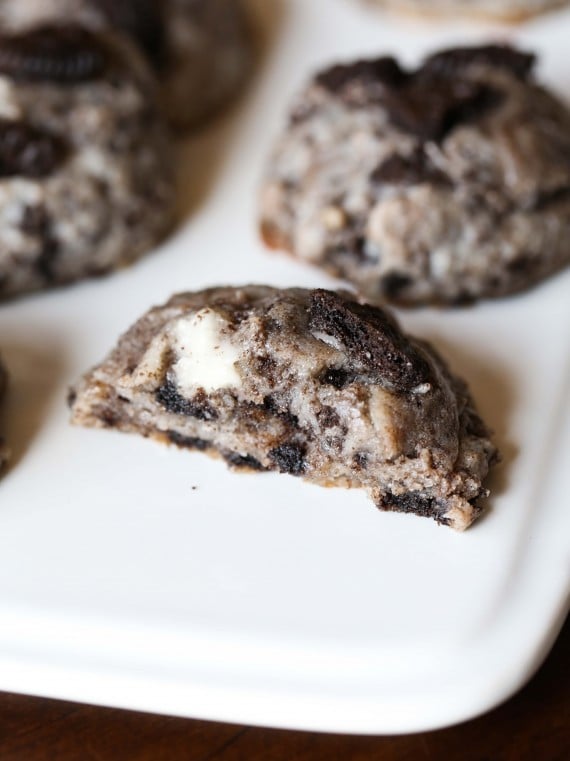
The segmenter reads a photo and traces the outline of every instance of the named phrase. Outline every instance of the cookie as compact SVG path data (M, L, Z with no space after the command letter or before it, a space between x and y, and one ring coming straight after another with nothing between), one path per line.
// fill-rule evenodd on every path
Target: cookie
M7 383L7 374L2 362L2 358L0 356L0 403L2 402L6 391ZM2 436L0 434L0 470L1 472L9 458L9 451Z
M568 0L432 0L428 2L424 0L367 0L367 2L376 4L391 10L425 16L450 17L468 17L509 22L519 22L536 15L562 7L568 4Z
M429 56L417 70L411 72L389 57L337 65L320 72L298 96L290 112L288 124L276 144L263 181L260 212L262 237L269 246L286 249L298 258L354 282L366 296L410 304L430 302L453 303L509 294L527 288L570 263L570 110L533 80L534 56L505 46L489 46L451 49Z
M175 200L168 133L156 106L153 81L137 51L112 37L70 25L43 26L20 34L0 35L0 299L101 274L134 261L161 241L172 225Z
M22 29L46 21L57 23L73 20L95 30L110 27L127 35L136 42L148 57L160 80L160 93L164 110L172 125L178 129L187 129L205 121L235 96L246 78L252 63L252 43L248 19L242 0L26 0L0 0L0 24L9 29Z
M176 295L167 304L151 309L121 339L107 358L82 378L69 395L73 423L137 433L182 447L219 455L233 468L285 473L328 486L347 486L365 489L380 509L416 513L457 529L465 529L482 511L481 501L488 493L483 482L497 454L463 381L456 377L430 345L404 334L390 314L342 292L249 286L240 288L223 287Z

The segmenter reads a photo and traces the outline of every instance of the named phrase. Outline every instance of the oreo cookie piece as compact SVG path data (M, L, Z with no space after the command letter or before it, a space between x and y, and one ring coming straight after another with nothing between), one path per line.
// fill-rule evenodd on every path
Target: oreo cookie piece
M402 185L416 185L424 183L450 185L450 178L433 164L427 155L423 145L418 145L411 153L406 155L397 153L389 154L370 174L370 181L380 187L387 184Z
M479 120L500 103L503 94L495 88L479 82L459 79L454 76L443 76L428 70L423 69L412 77L406 86L397 90L390 88L383 94L382 102L386 109L390 120L394 125L412 134L423 141L441 141L458 126L474 121Z
M404 333L391 315L348 294L323 290L281 289L254 285L236 288L219 287L193 293L182 293L146 313L124 334L110 354L77 382L69 397L73 424L132 432L180 447L220 455L230 466L261 472L269 470L329 486L350 486L364 489L379 508L413 513L462 530L480 515L487 492L483 482L498 455L463 383L452 374L432 347Z
M498 69L503 69L524 81L529 78L536 62L536 54L522 51L505 45L490 44L478 47L466 48L452 48L431 55L424 62L421 68L422 73L431 76L445 76L451 78L455 77L457 73L466 68L478 65Z
M397 88L407 81L408 75L394 58L389 55L375 59L369 60L361 60L348 64L337 64L317 74L315 78L316 83L332 93L342 94L345 99L350 100L354 95L354 86L365 84L364 91L373 98L375 94L366 92L371 88Z
M51 82L59 84L74 84L87 82L103 76L108 64L109 52L99 37L78 25L49 25L14 34L0 36L0 73L18 81L39 82Z
M65 139L28 124L0 118L0 178L11 177L41 178L49 176L63 163L69 149Z
M359 304L349 297L330 291L318 289L311 293L309 309L309 329L315 334L327 336L335 345L341 347L351 359L352 368L360 378L367 379L397 393L405 393L432 381L429 365L424 356L406 341L392 319L384 312L367 304Z
M353 282L367 297L412 305L430 302L455 304L508 294L525 289L570 263L570 117L568 107L533 80L534 55L506 46L491 44L475 47L446 49L430 56L414 70L406 70L394 59L385 57L333 66L317 74L293 103L288 122L268 162L261 195L260 224L262 237L269 247L285 249L297 257Z

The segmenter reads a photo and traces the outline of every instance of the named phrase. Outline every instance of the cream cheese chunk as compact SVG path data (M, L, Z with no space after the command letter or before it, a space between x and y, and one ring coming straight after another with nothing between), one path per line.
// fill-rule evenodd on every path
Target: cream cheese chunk
M241 386L241 378L235 364L240 357L240 351L228 338L224 333L228 323L220 314L209 308L205 308L190 316L179 319L172 327L173 345L178 358L173 367L176 383L181 392L191 394L199 387L208 392L223 388Z

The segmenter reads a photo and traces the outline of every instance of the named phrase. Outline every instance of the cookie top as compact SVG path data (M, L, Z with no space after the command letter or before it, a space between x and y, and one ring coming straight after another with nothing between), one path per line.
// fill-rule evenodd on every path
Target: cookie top
M404 334L392 316L343 292L246 286L180 294L146 314L122 337L113 353L75 386L71 401L73 422L133 431L195 449L217 451L231 465L298 475L319 484L363 487L380 508L425 514L457 528L465 528L482 512L481 498L488 494L482 483L497 453L462 381L453 376L431 346Z
M417 70L404 69L392 56L337 65L320 72L294 102L287 129L277 143L265 176L261 205L262 232L266 241L355 282L370 297L386 297L409 303L428 301L450 302L508 293L524 288L570 261L570 113L567 107L533 81L534 56L505 46L487 46L449 49L429 56Z

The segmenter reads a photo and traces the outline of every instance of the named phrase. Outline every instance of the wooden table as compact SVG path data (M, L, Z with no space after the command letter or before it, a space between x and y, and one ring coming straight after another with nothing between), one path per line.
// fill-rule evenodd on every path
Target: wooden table
M358 761L378 759L382 761L455 761L570 761L570 622L569 618L548 660L529 685L504 705L484 716L453 728L427 733L395 737L355 737L261 729L159 716L0 693L0 761L214 761Z

